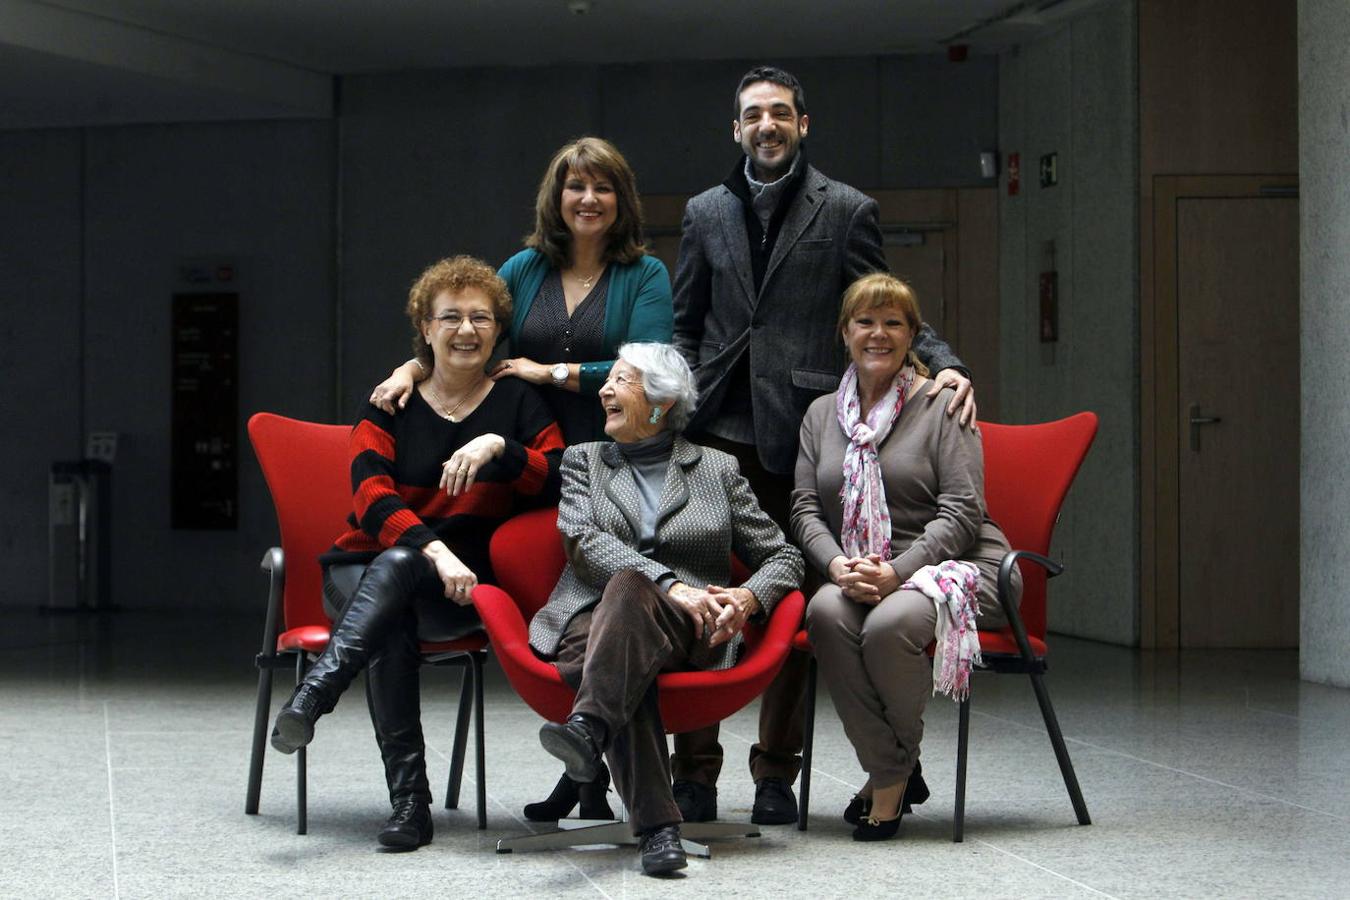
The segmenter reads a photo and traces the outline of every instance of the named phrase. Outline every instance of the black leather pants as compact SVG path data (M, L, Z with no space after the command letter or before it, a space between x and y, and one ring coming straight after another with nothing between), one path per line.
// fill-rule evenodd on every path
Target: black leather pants
M421 552L402 547L388 549L368 565L334 565L325 570L325 607L335 624L328 646L306 675L305 680L336 700L363 667L366 671L366 691L372 722L383 760L391 802L410 796L429 804L431 796L426 774L424 741L420 720L420 639L441 640L473 631L479 621L472 607L458 607L444 596L443 587L431 563Z

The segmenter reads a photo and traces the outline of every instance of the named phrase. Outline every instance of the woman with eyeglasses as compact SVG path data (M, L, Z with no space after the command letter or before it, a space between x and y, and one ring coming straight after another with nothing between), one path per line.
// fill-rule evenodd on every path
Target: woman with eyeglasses
M526 238L526 248L507 260L500 270L516 303L509 327L512 356L498 363L491 376L497 382L524 381L540 387L568 445L606 439L604 415L596 396L614 363L619 345L628 342L670 342L674 330L670 276L661 261L646 253L642 240L642 211L634 173L619 150L601 138L583 137L562 147L550 161L537 192L534 231ZM525 805L524 815L532 821L552 821L569 814L579 803L582 818L610 818L614 814L606 799L610 773L602 766L595 781L580 785L562 776L547 799ZM415 359L400 366L372 392L370 402L391 413L406 403L416 383L426 377L426 369Z
M431 842L433 832L419 702L420 641L448 641L481 628L470 594L477 582L493 580L487 547L492 531L521 505L557 503L563 442L551 412L533 387L518 380L492 381L485 369L513 307L504 282L487 263L462 255L428 267L411 288L406 310L413 328L415 353L428 372L398 417L369 405L351 432L350 445L354 509L347 529L323 557L325 610L333 623L330 641L278 715L271 740L275 748L289 754L311 742L317 718L330 711L358 673L365 669L367 696L393 810L377 839L385 847L411 850Z

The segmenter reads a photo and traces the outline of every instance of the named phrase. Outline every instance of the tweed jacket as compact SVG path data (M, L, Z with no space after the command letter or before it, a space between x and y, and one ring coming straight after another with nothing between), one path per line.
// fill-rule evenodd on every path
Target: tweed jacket
M877 202L854 188L828 178L809 164L802 184L784 218L759 289L755 289L743 200L725 183L693 197L686 206L674 283L674 341L697 375L700 402L689 430L697 434L717 418L731 374L743 356L749 354L756 447L767 470L783 474L794 471L799 425L812 400L836 389L848 361L836 326L843 290L861 275L887 268L882 249ZM948 367L965 369L950 348L925 324L914 340L914 351L934 373Z
M804 572L803 556L759 507L733 456L676 437L658 509L655 559L638 553L640 494L630 465L614 443L595 442L573 445L565 451L562 464L562 494L558 522L568 560L557 586L530 624L530 646L545 659L555 656L565 629L573 617L596 604L610 578L622 570L635 569L655 582L668 575L694 587L729 584L732 553L753 573L742 584L754 593L765 616L782 596L799 585ZM739 635L722 645L710 668L721 669L733 666L743 638Z

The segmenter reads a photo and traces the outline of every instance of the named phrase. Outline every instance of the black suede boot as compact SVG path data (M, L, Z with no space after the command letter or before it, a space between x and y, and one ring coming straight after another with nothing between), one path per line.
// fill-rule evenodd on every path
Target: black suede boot
M545 800L524 805L524 815L527 820L539 822L555 821L568 815L580 803L579 817L583 819L613 819L614 815L606 796L610 782L610 773L602 761L595 780L588 783L577 783L563 773L550 795Z

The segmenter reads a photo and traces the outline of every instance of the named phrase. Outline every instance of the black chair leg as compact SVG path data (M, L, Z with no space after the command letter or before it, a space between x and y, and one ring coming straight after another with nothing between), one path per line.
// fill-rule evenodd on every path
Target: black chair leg
M474 674L471 659L461 658L463 668L460 694L457 711L445 805L445 809L458 809L468 732L469 720L472 710Z
M261 785L266 751L266 741L272 693L273 674L270 657L266 663L259 663L259 679L252 737L245 812L250 815L256 815L259 809Z
M307 834L307 791L306 768L306 747L300 747L296 752L297 778L297 834ZM302 681L307 665L304 653L298 653L297 657L296 670L296 681L297 685Z
M487 826L486 808L484 714L484 662L487 655L483 652L470 654L473 668L476 765L477 778L476 783L476 791L478 826L479 830L485 830Z
M1051 741L1066 788L1070 796L1079 825L1090 825L1091 821L1061 730L1042 677L1039 673L1031 672L1030 676L1035 694Z
M970 700L967 696L959 704L959 718L953 831L953 841L958 843L963 842L964 830L964 812L966 787Z
M817 688L817 663L813 654L809 658L804 711L802 766L798 829L804 832L808 827L808 817L810 798L814 733L814 724Z

